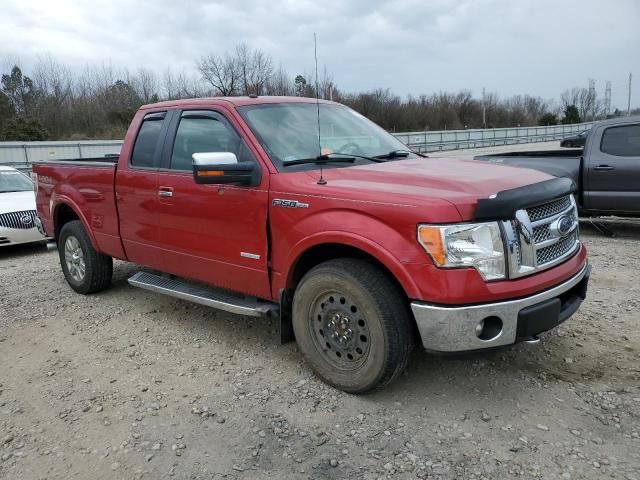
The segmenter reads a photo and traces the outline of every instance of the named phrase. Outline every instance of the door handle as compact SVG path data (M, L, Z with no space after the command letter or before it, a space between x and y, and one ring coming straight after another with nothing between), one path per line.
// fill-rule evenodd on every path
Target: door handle
M171 188L167 187L160 187L159 191L158 192L158 196L161 197L165 198L169 198L173 197L173 191Z
M599 171L607 171L614 170L614 167L609 165L599 165L594 167L594 170Z

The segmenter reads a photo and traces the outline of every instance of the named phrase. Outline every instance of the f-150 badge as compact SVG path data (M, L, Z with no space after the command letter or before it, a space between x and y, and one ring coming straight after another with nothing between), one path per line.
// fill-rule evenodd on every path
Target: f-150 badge
M273 199L272 204L274 207L295 208L309 208L309 204L296 201L297 200L279 199Z

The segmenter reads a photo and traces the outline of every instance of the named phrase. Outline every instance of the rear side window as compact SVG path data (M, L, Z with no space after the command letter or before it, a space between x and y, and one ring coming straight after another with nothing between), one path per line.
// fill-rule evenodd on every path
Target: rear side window
M640 156L640 124L628 125L608 128L604 131L601 142L601 152L616 156L631 157Z
M217 152L230 152L235 154L239 162L252 161L253 157L239 135L216 114L212 112L184 112L177 130L171 160L171 170L192 170L192 153Z
M159 142L163 121L165 116L165 112L160 112L147 115L144 119L137 136L135 142L131 159L131 165L138 167L149 168L154 167L155 152Z

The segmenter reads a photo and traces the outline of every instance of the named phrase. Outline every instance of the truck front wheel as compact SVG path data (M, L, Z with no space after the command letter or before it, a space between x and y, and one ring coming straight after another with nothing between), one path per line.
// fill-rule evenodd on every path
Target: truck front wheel
M328 384L350 393L361 393L384 387L406 369L411 350L414 344L410 318L402 293L380 269L368 262L357 259L335 259L323 263L310 270L301 280L294 294L292 316L293 327L298 345L304 357L319 377Z
M113 265L111 257L101 254L94 249L87 233L79 219L66 223L62 228L58 240L58 248L61 265L66 280L73 290L82 294L94 293L103 290L109 286L111 282Z

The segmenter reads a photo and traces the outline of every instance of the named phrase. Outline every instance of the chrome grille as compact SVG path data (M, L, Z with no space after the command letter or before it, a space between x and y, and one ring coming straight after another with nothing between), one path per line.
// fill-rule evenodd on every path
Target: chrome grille
M550 239L551 235L548 224L547 224L536 227L534 227L533 232L534 242L537 243Z
M577 239L577 235L573 233L558 242L546 247L541 248L536 251L536 260L538 265L543 265L553 261L562 256L569 251L575 246Z
M565 197L561 198L545 204L529 208L527 210L528 215L531 222L535 222L555 215L571 207L571 199L570 195Z
M25 230L36 228L35 220L36 214L36 210L31 210L27 211L22 211L0 214L0 228L5 228Z
M532 274L553 266L569 258L579 247L576 204L573 196L569 195L552 201L517 211L514 220L506 221L502 223L505 238L510 279ZM567 223L566 216L570 219L570 229L560 232L562 223Z

